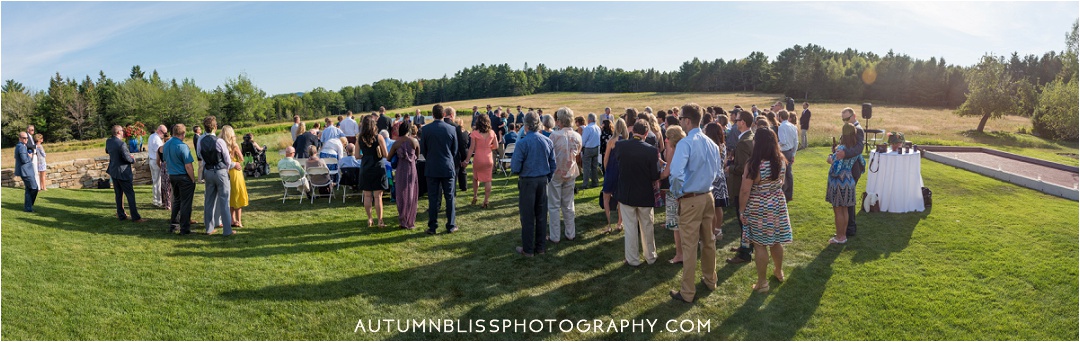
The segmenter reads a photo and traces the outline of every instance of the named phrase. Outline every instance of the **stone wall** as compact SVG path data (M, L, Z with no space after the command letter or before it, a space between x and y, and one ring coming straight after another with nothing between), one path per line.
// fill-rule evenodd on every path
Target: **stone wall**
M109 179L107 172L109 161L108 155L95 158L87 158L53 163L48 161L46 176L48 180L46 184L50 188L96 188L97 179ZM134 184L140 185L152 183L146 151L133 154L135 162L132 166ZM15 187L20 188L24 185L19 177L14 176L14 169L2 169L0 173L0 185L7 187Z

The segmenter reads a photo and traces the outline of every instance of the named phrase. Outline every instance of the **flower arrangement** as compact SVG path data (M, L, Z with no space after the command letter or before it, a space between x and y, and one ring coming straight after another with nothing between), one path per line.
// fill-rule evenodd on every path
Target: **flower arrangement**
M140 122L135 122L134 124L126 126L123 130L125 138L129 138L140 137L146 135L146 130L144 124Z

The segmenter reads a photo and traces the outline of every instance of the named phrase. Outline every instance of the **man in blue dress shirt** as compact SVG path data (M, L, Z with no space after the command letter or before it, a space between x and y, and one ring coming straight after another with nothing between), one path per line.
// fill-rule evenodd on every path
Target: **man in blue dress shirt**
M599 185L598 174L598 158L600 150L600 137L601 133L600 129L596 124L597 117L595 113L589 113L587 116L587 125L582 128L582 142L583 150L581 155L583 175L583 188L588 189Z
M670 294L673 299L692 302L695 295L695 264L698 242L702 244L701 266L704 285L711 290L716 289L716 242L711 229L715 214L714 207L714 199L711 192L713 181L721 170L719 147L698 128L701 117L701 108L695 102L682 106L679 118L680 126L689 133L677 144L670 167L670 190L680 203L679 226L683 251L683 272L681 290L674 290Z
M556 166L552 141L539 133L540 119L535 113L529 112L524 118L526 132L515 145L515 151L511 160L511 171L519 176L518 188L519 194L519 212L522 229L522 246L516 247L516 252L529 258L536 253L542 254L546 252L545 243L548 233L546 188L554 173Z

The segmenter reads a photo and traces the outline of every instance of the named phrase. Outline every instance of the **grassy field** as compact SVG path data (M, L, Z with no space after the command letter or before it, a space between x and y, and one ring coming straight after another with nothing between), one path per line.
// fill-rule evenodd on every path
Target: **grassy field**
M904 132L907 139L918 144L966 145L988 147L1035 157L1069 165L1080 165L1077 156L1077 144L1053 142L1018 132L1022 127L1026 132L1031 130L1031 119L1018 116L1008 116L987 122L986 133L973 132L980 119L975 117L958 117L949 110L940 108L893 106L877 104L874 108L874 118L868 122L861 120L864 126ZM517 106L542 108L551 113L563 105L573 109L577 115L584 116L590 112L601 113L605 107L611 107L616 114L624 112L626 107L634 107L641 111L648 105L657 110L680 106L688 102L724 107L728 111L736 104L748 109L753 104L766 108L782 97L778 94L739 93L546 93L534 95L449 102L443 105L451 106L466 114L471 114L472 106L484 107L489 104L512 109ZM844 107L860 108L860 104L812 103L810 108L813 114L809 135L811 145L829 146L833 136L839 137L839 115ZM50 161L104 155L103 139L88 142L45 144ZM13 167L13 148L0 149L0 166ZM289 138L286 130L285 134L270 138L260 138L260 143L267 142L272 149L284 143L280 140ZM390 111L394 113L412 113L415 109L430 110L431 104Z
M788 280L767 294L753 294L754 266L720 264L717 291L700 290L695 304L671 302L666 292L678 286L680 267L661 262L637 268L622 266L622 235L598 233L605 221L594 189L577 194L579 240L553 246L547 255L527 260L511 252L520 241L514 180L497 176L492 209L479 209L459 192L459 233L428 236L419 231L363 228L364 215L358 197L347 202L281 203L280 183L274 176L248 180L251 199L240 234L232 237L166 234L168 212L147 205L150 187L136 186L146 224L118 222L112 216L112 190L50 190L41 194L34 215L21 212L22 190L6 188L2 190L2 282L3 339L93 340L346 339L382 340L509 339L876 340L1074 340L1078 338L1078 204L925 160L922 178L935 195L933 208L921 214L859 214L859 235L842 247L826 244L833 231L831 210L824 202L827 147L799 152L795 166L795 199L790 205L795 242L787 247L785 266ZM708 321L708 330L687 333L653 332L455 333L353 333L358 320L399 319L640 319ZM661 261L674 255L672 234L659 227L655 229ZM734 245L737 229L729 210L721 250ZM196 220L201 221L202 186L195 193ZM394 207L387 202L387 225L397 222ZM426 199L421 199L418 227L426 221Z

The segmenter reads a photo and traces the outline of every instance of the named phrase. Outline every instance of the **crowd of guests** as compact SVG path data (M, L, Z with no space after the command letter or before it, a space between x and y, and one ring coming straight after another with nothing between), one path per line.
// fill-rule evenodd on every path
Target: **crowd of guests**
M369 227L383 227L383 196L388 191L398 210L399 228L414 229L420 194L428 195L427 234L438 234L440 209L445 211L445 233L456 233L456 191L467 191L466 170L472 164L472 205L477 205L481 185L484 189L480 208L489 208L494 169L505 166L518 177L518 206L522 242L514 251L527 257L546 253L548 245L578 239L574 201L579 177L583 189L602 187L600 204L608 221L601 233L624 232L624 264L635 267L658 259L654 230L654 208L665 208L664 227L675 235L675 255L667 262L683 265L682 286L670 293L672 298L690 303L695 297L695 272L700 262L705 287L716 288L716 241L722 239L724 210L733 210L739 226L739 243L728 263L755 262L758 278L751 288L759 292L769 291L768 266L771 259L774 279L783 282L784 245L793 242L787 202L793 200L792 173L797 150L805 147L811 114L807 102L799 116L787 111L779 101L768 109L705 107L692 103L664 110L627 108L620 116L610 110L578 116L566 106L549 115L538 109L517 107L517 113L489 106L486 113L474 107L469 127L453 107L433 106L430 121L419 112L389 117L384 109L358 117L351 113L314 124L310 130L297 116L291 129L292 141L277 169L297 171L281 180L300 183L301 193L312 197L341 185L361 191ZM185 125L159 126L149 140L154 206L171 209L170 232L190 233L192 201L196 183L205 183L204 224L207 235L222 227L226 237L242 226L242 209L248 205L241 150L232 126L219 127L212 115L195 128L193 153L184 142L187 132ZM856 234L854 218L855 187L866 165L860 153L865 135L850 107L840 113L844 123L840 144L825 162L831 163L825 200L834 208L836 234L828 242L841 245ZM117 125L106 144L119 220L128 219L121 202L126 196L133 221L143 222L136 209L130 166L134 161ZM39 188L45 189L36 171L44 165L44 151L30 126L16 147L16 173L26 184L26 211L30 211ZM312 167L343 171L335 175L323 173L307 176ZM501 165L503 155L510 155L509 165Z

